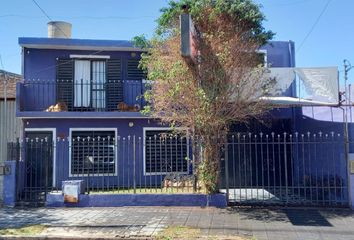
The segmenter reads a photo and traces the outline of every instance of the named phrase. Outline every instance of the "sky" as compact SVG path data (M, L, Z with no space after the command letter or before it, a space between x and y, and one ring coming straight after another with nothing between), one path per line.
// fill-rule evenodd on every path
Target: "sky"
M271 30L276 33L274 40L295 41L296 57L296 66L302 67L339 66L341 82L342 80L343 59L347 59L354 64L354 0L253 0L257 3L262 5L262 10L268 20L264 24L265 28ZM113 39L128 40L137 35L144 34L148 37L151 37L156 26L156 20L160 14L159 10L167 4L167 0L64 0L57 1L50 0L35 0L52 20L60 20L72 23L72 38L97 39ZM21 69L21 59L20 54L21 50L18 44L18 37L47 37L47 28L46 24L49 20L34 3L32 0L0 0L0 54L2 62L0 68L11 72L20 73ZM354 68L349 74L349 81L354 83ZM327 8L323 11L327 4Z

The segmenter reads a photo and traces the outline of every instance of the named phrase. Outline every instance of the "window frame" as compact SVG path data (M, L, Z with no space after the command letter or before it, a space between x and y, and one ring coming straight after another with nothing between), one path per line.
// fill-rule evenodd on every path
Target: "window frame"
M68 167L69 173L69 177L77 177L98 176L104 176L108 177L113 176L117 176L118 172L118 149L117 145L118 133L117 128L69 128L69 169ZM87 131L88 132L101 131L114 132L115 139L114 150L114 154L115 160L114 158L115 165L114 170L116 171L113 173L97 173L87 174L89 173L81 174L72 174L71 170L72 156L72 133L76 131L80 131L83 132Z
M102 110L102 109L106 110L107 108L108 103L107 96L107 87L106 89L108 79L107 76L107 62L110 58L111 57L107 58L107 56L103 56L102 58L88 58L89 54L82 57L72 57L74 63L73 72L73 91L72 95L73 107L76 108L90 108L96 110ZM75 107L74 105L75 99L75 83L76 85L75 81L75 61L79 60L89 61L90 63L90 98L89 107L85 107L79 106ZM105 107L103 108L97 108L93 106L93 95L96 91L94 90L98 90L93 88L93 62L104 62L104 71L105 82L103 88L100 92L104 92L105 97L104 102ZM77 55L72 55L75 56Z
M106 60L98 59L90 59L90 102L90 107L93 109L98 110L102 110L102 109L106 110L107 108L107 66L107 62ZM94 75L93 71L94 67L93 66L94 62L103 62L104 64L104 82L102 90L97 88L97 83L93 84L93 75ZM100 92L104 94L104 101L102 101L104 105L104 108L100 108L96 107L93 106L94 100L93 102L93 97L96 93L96 97L99 91ZM94 88L94 85L96 84L96 88ZM96 98L96 104L98 103Z
M187 165L187 171L171 172L147 172L146 169L146 132L149 131L169 131L173 130L173 128L169 127L144 127L143 130L143 176L155 176L171 174L177 173L178 174L189 174L189 165ZM188 160L190 157L190 143L188 135L187 134L186 140L187 140L186 144L187 148L187 155L186 153ZM185 128L176 128L174 129L182 130L188 130Z

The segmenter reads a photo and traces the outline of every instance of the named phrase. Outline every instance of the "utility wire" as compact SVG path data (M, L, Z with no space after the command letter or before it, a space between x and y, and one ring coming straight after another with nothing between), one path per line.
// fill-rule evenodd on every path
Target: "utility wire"
M41 11L50 21L54 21L52 19L44 10L36 1L37 0L32 0L32 1ZM70 38L60 27L56 25L56 29L57 28L68 38Z
M316 20L309 31L304 38L297 49L296 53L297 52L298 53L304 44L315 28L321 18L327 9L329 5L332 0L328 0L326 4L322 10L320 14L317 18Z
M32 0L32 1L40 10L50 21L54 21L52 19L46 12L36 1L37 0ZM53 65L42 69L36 72L37 73L47 70L51 68L53 68L58 66L61 64L55 64L57 65ZM58 26L56 26L67 38L71 38L68 36L67 36L65 32ZM74 60L70 60L67 62L69 62ZM65 63L61 63L63 64L67 63L66 61Z
M77 19L83 19L102 20L112 19L127 20L136 20L150 18L156 18L156 16L138 16L134 17L122 16L89 16L83 15L81 16L54 16L52 17L58 18ZM0 15L0 18L14 17L25 18L40 18L40 16L23 15L15 14L3 14L5 15Z
M137 19L150 18L154 18L154 16L147 16L135 17L115 16L96 17L90 16L77 16L75 17L64 17L66 18L70 18L74 19L77 18L102 20L107 19ZM52 68L74 61L74 58L63 63L50 66L46 67L35 72L35 73L39 73ZM47 18L51 21L53 21L53 19L46 12L38 3L36 0L32 0L32 1L40 10L45 16ZM31 17L29 16L13 14L6 14L4 15L0 15L0 18L7 17ZM104 51L105 50L100 50L89 54L91 55L95 55ZM55 26L68 38L69 38L63 30L58 26Z
M314 1L312 0L298 0L300 1L288 2L283 2L277 1L277 3L266 4L266 6L269 6L282 7L297 5L301 4L308 3L311 1Z
M47 67L37 71L35 73L43 72L44 71L58 66L63 65L67 63L75 61L73 60L75 59L71 59L61 64L57 64L50 66ZM32 0L32 1L41 11L50 21L54 21L52 19L45 11L36 1L37 0ZM58 26L56 26L67 38L71 38L68 36L67 36L65 32ZM103 52L103 50L99 50L90 54L93 55L97 54L101 52Z

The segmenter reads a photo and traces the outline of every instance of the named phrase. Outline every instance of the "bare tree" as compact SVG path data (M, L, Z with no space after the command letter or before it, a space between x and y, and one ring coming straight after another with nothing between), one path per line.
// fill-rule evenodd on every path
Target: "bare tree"
M150 104L145 111L171 126L181 126L188 129L193 136L198 136L203 147L203 151L197 160L196 174L202 182L208 193L216 192L219 179L219 173L221 153L220 148L226 141L229 126L233 123L246 123L252 119L258 118L270 108L258 98L266 94L271 82L264 77L265 69L262 64L258 50L263 42L256 38L255 30L250 24L252 23L220 9L215 4L208 1L200 1L210 3L199 5L197 11L193 16L195 26L200 35L196 40L197 48L200 54L198 63L187 61L180 55L180 34L178 30L170 32L168 36L151 41L149 53L143 56L142 65L147 68L149 79L152 79L151 90L146 93L146 98Z

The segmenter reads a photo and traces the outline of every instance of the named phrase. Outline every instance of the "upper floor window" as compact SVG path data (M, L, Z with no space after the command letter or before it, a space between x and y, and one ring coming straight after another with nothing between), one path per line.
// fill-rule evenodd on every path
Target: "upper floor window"
M139 63L139 59L123 59L121 58L113 59L109 56L97 58L93 58L94 56L88 55L80 58L80 55L69 55L77 58L65 59L58 59L57 70L57 102L65 102L69 111L118 111L117 107L120 102L124 102L130 105L134 105L138 96L143 95L143 84L138 81L146 78L146 74L138 67Z
M74 76L74 107L92 107L96 109L102 109L106 108L106 62L99 60L100 61L94 60L75 60L75 64L74 69L75 69Z

